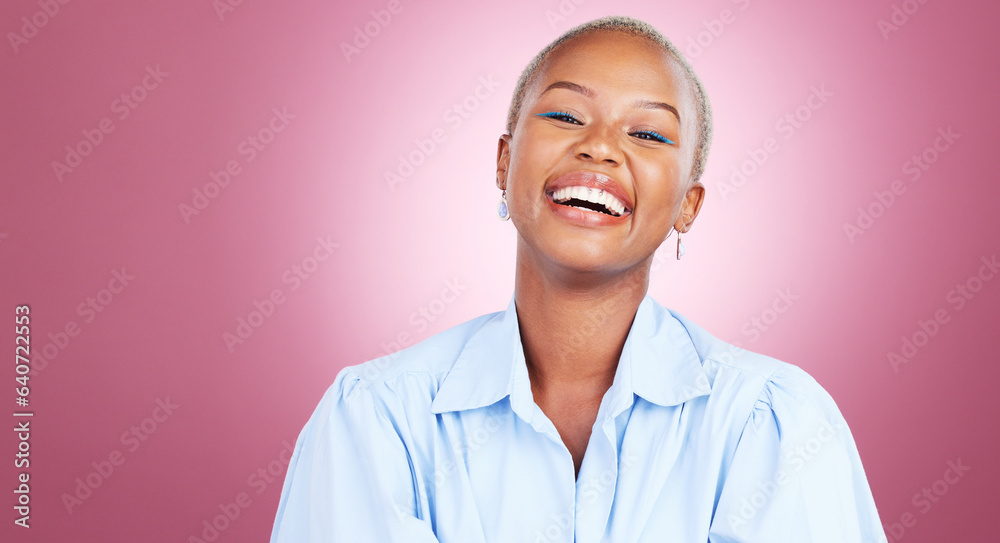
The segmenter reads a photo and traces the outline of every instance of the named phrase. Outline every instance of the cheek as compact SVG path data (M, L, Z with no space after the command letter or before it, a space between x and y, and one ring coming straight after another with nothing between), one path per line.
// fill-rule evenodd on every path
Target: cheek
M507 183L508 200L513 193L515 200L529 201L535 198L540 194L546 180L558 162L558 151L550 144L546 145L532 138L530 133L525 133L512 147L509 173Z
M506 187L506 196L509 209L512 216L512 221L516 225L523 219L533 214L532 207L532 201L535 192L532 181L535 176L532 166L533 162L529 151L522 147L512 149L512 153L509 168Z
M635 173L636 179L641 181L637 188L640 192L640 199L658 214L663 216L663 220L669 222L669 215L677 205L680 196L681 180L679 173L682 166L674 162L667 163L661 162L651 164Z

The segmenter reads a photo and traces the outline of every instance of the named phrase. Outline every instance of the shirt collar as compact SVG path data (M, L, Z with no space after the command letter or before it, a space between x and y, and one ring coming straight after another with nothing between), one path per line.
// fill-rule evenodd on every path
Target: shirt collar
M710 383L684 320L646 295L640 304L625 343L613 383L606 398L613 417L630 405L635 394L652 403L663 406L678 405L690 399L707 394L711 391ZM530 423L534 410L527 370L520 339L515 303L513 294L506 310L495 313L468 339L452 368L441 384L431 406L433 414L485 407L510 395L512 408Z

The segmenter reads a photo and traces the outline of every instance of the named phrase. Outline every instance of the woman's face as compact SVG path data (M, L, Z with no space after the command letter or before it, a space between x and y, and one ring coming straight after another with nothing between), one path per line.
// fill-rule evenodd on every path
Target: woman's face
M695 103L680 65L645 40L617 32L596 32L565 42L552 53L527 92L512 136L502 135L498 148L497 185L506 191L511 217L522 241L535 256L564 269L593 272L615 272L630 269L651 257L673 227L685 233L697 214L705 193L702 184L689 181L697 139Z

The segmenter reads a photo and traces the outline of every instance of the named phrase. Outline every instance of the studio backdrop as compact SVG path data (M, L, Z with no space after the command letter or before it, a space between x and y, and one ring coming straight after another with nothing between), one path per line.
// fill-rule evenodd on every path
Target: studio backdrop
M512 295L516 230L497 218L496 151L517 76L536 52L572 26L609 14L629 15L651 23L676 43L700 74L714 108L715 134L705 176L706 200L679 262L668 240L653 260L650 295L728 342L801 366L831 393L852 428L886 532L892 542L986 541L996 532L1000 322L1000 184L996 173L1000 47L998 3L928 0L809 2L786 0L638 1L564 0L497 2L370 0L358 2L203 0L198 2L15 0L0 5L0 167L0 308L6 364L1 395L7 427L0 442L4 542L94 541L235 542L268 540L292 447L304 423L341 368L392 354L466 320L505 308Z

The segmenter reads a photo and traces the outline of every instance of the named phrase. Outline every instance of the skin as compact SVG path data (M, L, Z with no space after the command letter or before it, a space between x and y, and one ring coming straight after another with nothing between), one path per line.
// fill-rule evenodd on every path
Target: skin
M637 309L646 294L653 255L672 229L686 233L699 213L705 194L704 185L690 178L697 139L695 102L679 64L642 38L615 32L598 31L566 41L552 52L528 91L512 134L503 134L498 141L497 187L506 190L511 219L518 233L515 284L515 306L534 400L557 429L573 460L577 476L603 396L610 386ZM574 170L590 170L616 178L632 198L635 207L625 222L610 226L585 226L562 219L549 208L544 191L547 182ZM635 108L630 103L639 98L674 105L680 120L667 110ZM570 81L594 90L593 98L563 87L544 90L556 81ZM544 118L537 113L568 111L580 124L561 118ZM676 143L668 144L637 134L650 129Z

